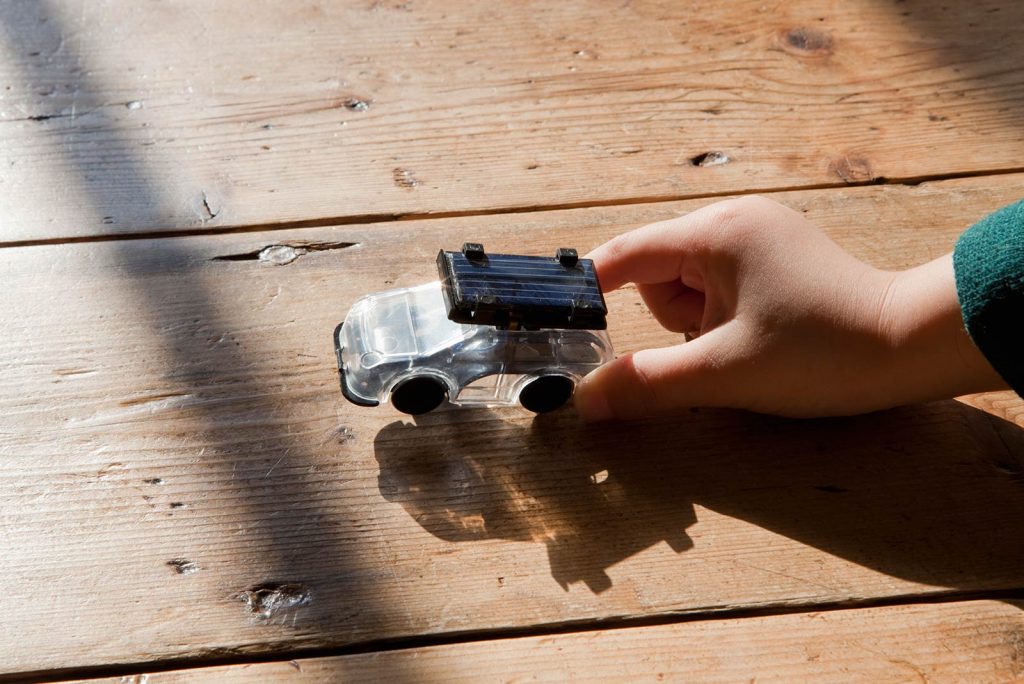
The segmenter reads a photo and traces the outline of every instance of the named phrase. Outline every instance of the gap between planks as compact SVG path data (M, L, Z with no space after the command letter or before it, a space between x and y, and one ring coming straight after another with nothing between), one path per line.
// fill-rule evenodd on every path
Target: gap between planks
M1024 173L1023 167L929 175L901 178L880 177L864 181L786 186L744 190L614 199L540 205L514 206L485 209L444 212L360 214L304 220L241 225L221 228L159 229L135 232L26 240L0 241L0 249L86 243L190 237L319 228L331 226L362 225L403 221L436 220L594 208L628 206L754 195L770 195L804 191L828 190L883 185L915 187L923 184L962 179L1003 176Z
M237 655L230 649L211 649L205 653L183 658L174 658L136 663L121 663L77 668L73 667L0 675L0 682L29 681L44 683L73 680L139 676L194 668L271 663L286 660L333 657L402 651L428 647L449 646L489 641L586 633L612 629L630 629L732 619L749 619L775 616L825 613L857 609L894 607L916 605L936 605L982 600L1024 602L1024 587L1011 590L985 591L950 590L943 592L848 600L818 604L778 604L745 608L709 607L693 611L668 612L660 614L564 621L523 627L498 628L415 635L391 639L372 640L335 647L283 649L255 654Z

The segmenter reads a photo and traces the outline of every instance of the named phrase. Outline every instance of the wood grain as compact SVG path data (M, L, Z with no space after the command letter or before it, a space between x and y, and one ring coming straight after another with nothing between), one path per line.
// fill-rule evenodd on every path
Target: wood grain
M880 598L1012 589L1024 586L1024 536L1020 400L977 400L998 416L952 400L844 420L788 421L734 412L704 410L622 426L588 428L567 412L534 421L518 410L440 412L411 425L388 407L372 410L350 406L340 395L330 334L358 295L431 280L436 248L475 238L492 250L544 254L566 244L585 250L638 224L682 214L706 202L687 202L243 234L0 249L0 577L0 649L3 673L25 673L104 664L267 654L401 637L763 607L820 605ZM1007 177L780 194L858 256L886 268L906 267L947 251L962 227L1017 197L1023 177ZM612 337L620 352L670 342L629 289L610 294ZM281 265L258 257L272 244L295 250L295 259Z
M936 605L904 606L712 621L472 643L360 655L147 674L148 684L174 684L200 681L235 682L409 681L426 682L507 682L514 681L575 682L793 682L1007 682L1024 676L1024 617L1020 603L975 601Z
M135 3L130 0L12 0L0 6L0 239L19 241L185 229L198 230L340 219L671 198L804 186L1020 169L1024 153L1024 46L1016 30L1024 21L1024 4L997 0L940 5L922 0L898 3L809 1L766 4L760 0L727 3L627 2L613 6L598 1L494 3L441 0L369 0L345 3L252 1Z

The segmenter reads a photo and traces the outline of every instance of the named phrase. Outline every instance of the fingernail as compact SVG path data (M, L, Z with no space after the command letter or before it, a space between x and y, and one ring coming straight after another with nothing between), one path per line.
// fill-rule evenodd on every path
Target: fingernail
M592 422L607 420L613 416L611 408L607 400L601 392L589 389L585 383L578 388L574 398L574 404L579 414L585 421Z

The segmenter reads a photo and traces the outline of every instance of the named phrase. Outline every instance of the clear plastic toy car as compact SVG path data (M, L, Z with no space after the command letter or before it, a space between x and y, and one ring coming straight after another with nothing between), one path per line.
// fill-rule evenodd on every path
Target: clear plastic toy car
M606 308L590 261L577 259L573 250L560 250L554 259L513 255L485 255L479 245L467 244L461 252L441 252L438 257L442 281L377 293L359 299L334 334L343 395L354 404L373 407L389 400L396 409L409 414L423 414L440 406L446 400L456 406L497 406L517 404L537 413L554 410L569 400L579 379L613 357L612 345L604 329Z

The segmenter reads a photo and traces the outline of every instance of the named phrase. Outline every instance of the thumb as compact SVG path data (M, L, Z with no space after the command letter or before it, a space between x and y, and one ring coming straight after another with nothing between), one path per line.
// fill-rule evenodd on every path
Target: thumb
M715 406L721 389L721 370L707 353L714 343L715 330L692 341L669 347L644 350L622 356L602 366L586 376L576 389L574 403L581 416L588 421L638 418L654 413L693 406Z

